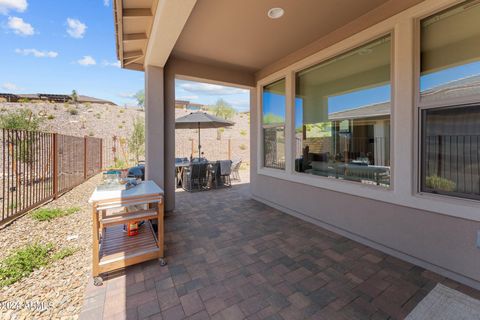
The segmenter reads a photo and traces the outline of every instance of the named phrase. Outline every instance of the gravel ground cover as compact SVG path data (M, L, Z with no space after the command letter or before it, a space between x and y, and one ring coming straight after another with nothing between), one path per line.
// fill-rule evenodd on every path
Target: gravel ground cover
M0 250L0 260L4 259L11 253L32 243L53 244L56 252L61 252L70 249L74 249L73 255L54 261L32 273L28 276L15 283L0 289L0 319L77 319L82 307L84 289L90 276L91 258L91 218L90 207L87 201L101 177L97 175L56 200L49 203L43 207L66 209L74 207L81 208L78 212L48 221L38 221L32 218L31 213L20 218L0 231L0 241L2 250Z

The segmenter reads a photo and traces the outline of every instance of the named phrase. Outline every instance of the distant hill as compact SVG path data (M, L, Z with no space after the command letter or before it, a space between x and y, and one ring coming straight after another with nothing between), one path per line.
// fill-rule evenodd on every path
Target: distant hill
M44 119L41 125L41 130L76 136L92 136L110 139L114 136L121 137L128 137L133 129L133 122L136 117L140 117L144 119L145 115L144 111L140 109L126 108L108 104L86 103L73 104L69 103L58 103L40 102L18 103L0 102L0 113L13 112L23 108L27 108ZM249 124L250 118L249 113L237 113L231 120L236 124L232 127L221 129L205 129L201 131L202 149L207 157L211 159L221 158L225 159L228 155L228 142L230 138L230 155L232 159L241 159L245 161L249 161ZM192 140L195 153L198 145L198 130L176 130L176 152L179 157L189 157L192 152ZM188 114L192 110L175 109L176 118Z

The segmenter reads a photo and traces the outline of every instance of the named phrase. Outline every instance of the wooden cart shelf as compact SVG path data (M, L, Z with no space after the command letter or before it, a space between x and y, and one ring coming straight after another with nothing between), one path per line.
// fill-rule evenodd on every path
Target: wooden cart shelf
M133 189L109 191L101 190L95 190L90 200L93 206L92 218L93 224L92 273L94 277L94 283L99 286L102 282L100 274L122 268L149 260L160 259L161 265L165 265L164 256L164 211L163 190L151 181L145 181ZM139 228L139 234L130 237L124 230L124 225L134 221L146 221ZM151 220L158 220L156 234L153 228Z
M99 260L100 272L102 272L103 267L114 264L119 268L156 258L158 256L159 250L157 239L150 221L146 221L146 223L139 228L139 234L135 236L128 236L126 232L123 229L123 225L118 225L105 229L102 240L101 239Z
M157 210L141 210L134 212L127 212L119 214L108 216L101 218L100 222L103 227L111 226L116 225L122 224L126 224L132 221L141 221L153 219L157 218Z

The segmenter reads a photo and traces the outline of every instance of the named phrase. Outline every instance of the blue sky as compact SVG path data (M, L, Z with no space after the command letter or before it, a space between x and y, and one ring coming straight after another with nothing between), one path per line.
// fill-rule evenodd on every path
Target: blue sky
M113 14L111 0L0 0L0 92L33 93L70 93L74 88L80 94L111 100L120 105L135 105L133 94L144 87L144 76L143 72L120 69L116 59ZM209 104L222 97L240 110L248 109L248 91L224 87L180 81L177 85L177 97L194 102Z

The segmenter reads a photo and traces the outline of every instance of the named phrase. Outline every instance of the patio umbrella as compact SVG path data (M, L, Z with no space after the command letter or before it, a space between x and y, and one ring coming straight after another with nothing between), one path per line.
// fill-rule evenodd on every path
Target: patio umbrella
M194 112L182 117L176 119L175 128L178 129L198 129L198 140L199 160L201 156L200 129L217 128L232 126L236 123L211 115L204 112Z

